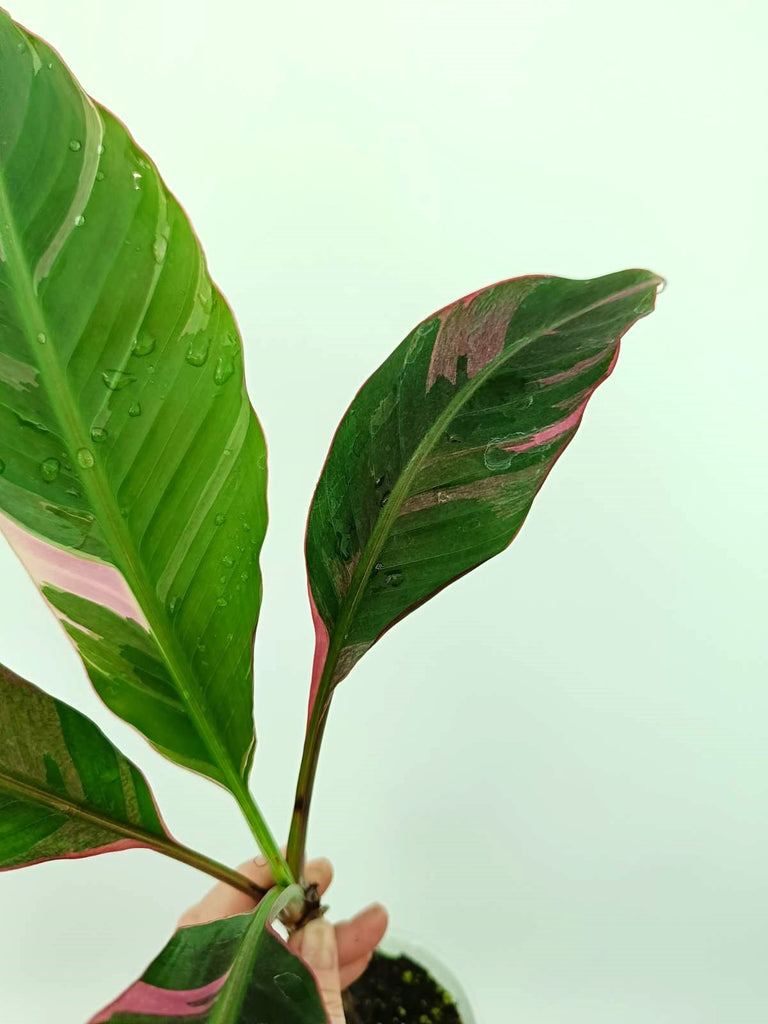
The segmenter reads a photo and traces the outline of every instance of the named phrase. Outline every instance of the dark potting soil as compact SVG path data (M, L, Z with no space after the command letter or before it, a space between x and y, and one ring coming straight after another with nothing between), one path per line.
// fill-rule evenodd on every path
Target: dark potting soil
M347 990L344 999L345 1012L348 1024L462 1024L461 1018L451 996L445 992L424 968L405 956L391 957L375 953L370 965L362 977Z

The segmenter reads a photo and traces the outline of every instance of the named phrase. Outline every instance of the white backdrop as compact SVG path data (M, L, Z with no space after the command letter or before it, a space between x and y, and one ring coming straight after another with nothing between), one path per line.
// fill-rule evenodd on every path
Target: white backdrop
M87 89L124 119L187 208L243 328L250 390L270 441L272 522L264 557L266 596L257 642L257 794L277 833L285 836L300 748L312 641L301 554L306 507L333 429L357 387L420 318L461 295L504 277L537 271L584 277L646 265L670 280L656 314L630 332L616 374L593 400L580 434L553 474L513 549L459 583L387 635L338 692L321 764L310 844L336 862L333 913L345 915L374 898L386 902L397 928L418 936L467 981L481 1024L764 1024L768 1007L768 693L765 684L765 324L766 157L764 47L768 23L763 0L649 0L639 7L608 0L290 0L276 5L243 0L15 0L11 14L56 45ZM134 852L8 873L0 878L0 986L3 1024L79 1024L136 976L163 944L176 917L208 884L204 876L148 853ZM233 863L253 852L232 802L222 791L167 764L99 705L72 650L8 549L1 547L1 660L91 715L148 773L171 828L185 841Z

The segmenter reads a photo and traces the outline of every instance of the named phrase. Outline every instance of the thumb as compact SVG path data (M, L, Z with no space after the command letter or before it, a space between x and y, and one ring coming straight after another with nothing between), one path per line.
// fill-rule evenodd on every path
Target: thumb
M342 1002L335 929L326 919L314 919L303 928L303 940L301 946L301 956L313 972L331 1024L345 1024L345 1019Z

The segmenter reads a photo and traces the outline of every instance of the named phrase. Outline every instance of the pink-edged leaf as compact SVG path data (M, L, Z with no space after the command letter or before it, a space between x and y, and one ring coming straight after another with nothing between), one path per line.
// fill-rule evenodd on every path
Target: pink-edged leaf
M253 913L179 929L145 973L116 1000L93 1018L89 1024L260 1024L267 1021L282 1024L327 1024L327 1017L312 973L274 931L270 923L287 894L272 890Z
M88 718L0 665L0 870L53 860L84 857L105 852L141 847L171 853L179 849L162 822L144 776Z
M311 505L306 542L310 597L317 638L310 705L317 726L335 686L389 627L454 580L506 548L515 537L551 468L574 436L592 393L614 368L622 335L653 308L661 278L640 269L583 281L534 276L505 281L467 296L421 322L361 388L338 428Z
M248 808L247 781L254 753L252 648L261 599L259 554L266 528L266 447L245 389L240 335L229 306L210 277L204 254L186 215L122 123L87 96L56 52L0 11L0 517L0 527L63 620L103 701L169 758L226 786Z

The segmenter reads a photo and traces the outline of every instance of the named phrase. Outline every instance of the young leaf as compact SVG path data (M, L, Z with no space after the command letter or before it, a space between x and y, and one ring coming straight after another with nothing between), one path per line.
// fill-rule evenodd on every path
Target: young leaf
M263 1020L283 1024L326 1024L327 1019L313 976L301 960L292 953L270 927L270 921L280 908L274 889L251 915L241 915L179 930L141 978L113 1003L94 1017L90 1024L228 1024L254 1024ZM283 903L290 894L288 889L282 896Z
M168 757L229 787L243 804L255 741L252 717L252 640L262 596L258 557L266 526L266 455L263 435L244 388L241 343L230 309L210 279L203 254L185 214L121 123L84 93L55 52L0 13L0 507L3 529L38 583L58 593L57 605L102 699ZM68 613L77 606L75 630Z
M453 580L504 549L515 536L553 464L575 434L591 394L613 369L621 336L652 308L660 278L644 271L629 271L585 282L533 276L504 282L462 299L422 322L362 387L339 426L313 499L307 530L306 555L317 636L313 697L321 686L324 698L386 629Z
M66 704L50 696L0 664L0 871L56 859L67 859L132 848L150 848L201 869L245 891L253 890L246 878L175 842L162 822L145 779L137 767L120 753L93 722Z
M423 321L364 384L338 428L311 505L306 542L310 595L317 637L310 704L311 716L288 858L296 866L320 737L332 690L387 629L442 588L507 547L517 533L549 471L576 432L591 394L613 369L621 337L637 319L652 311L660 278L643 270L631 270L593 280L577 281L542 276L509 280L465 297Z

